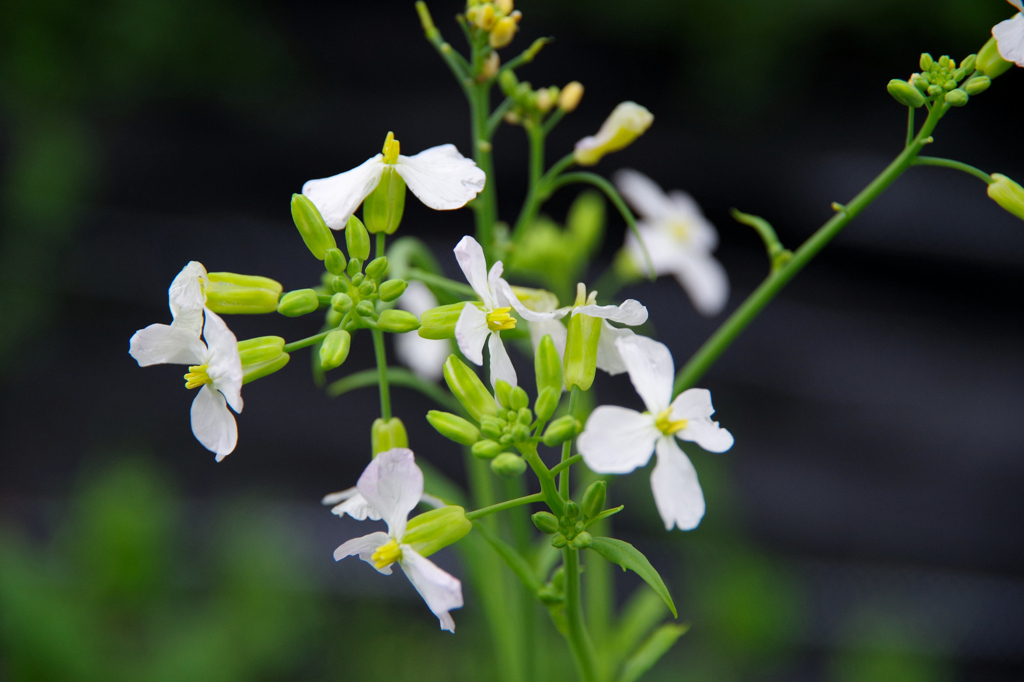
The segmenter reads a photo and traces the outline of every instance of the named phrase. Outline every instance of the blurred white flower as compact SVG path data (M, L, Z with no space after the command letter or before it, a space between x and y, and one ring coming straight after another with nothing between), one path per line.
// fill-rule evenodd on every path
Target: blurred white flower
M578 441L578 449L588 467L596 473L627 473L647 464L653 452L657 452L658 460L650 478L656 505L668 531L676 526L682 530L696 528L704 514L705 504L695 468L675 440L693 441L710 452L724 452L733 446L733 436L709 418L714 412L709 391L702 389L690 389L671 400L675 365L668 347L648 338L634 335L617 341L618 349L634 386L647 408L645 413L617 406L600 406L592 412Z
M410 368L420 377L429 381L439 381L443 373L443 365L451 351L448 340L428 339L421 337L415 332L394 335L396 354L399 360ZM398 307L419 316L428 310L438 306L438 301L423 282L411 281L402 296L398 300Z
M1024 10L1021 0L1008 0L1019 12L1011 18L996 25L992 30L992 35L996 38L998 50L1004 60L1015 63L1018 67L1024 67L1024 14L1020 13Z

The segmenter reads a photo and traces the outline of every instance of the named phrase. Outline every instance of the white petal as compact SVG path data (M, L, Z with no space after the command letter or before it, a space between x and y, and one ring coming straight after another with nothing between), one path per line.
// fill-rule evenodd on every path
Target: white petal
M420 499L421 503L434 508L441 508L449 505L445 501L440 498L424 492Z
M136 332L130 340L130 355L143 367L158 364L174 364L195 365L202 364L208 350L201 340L188 329L159 324L154 324Z
M397 306L402 309L412 313L418 316L430 309L438 306L438 301L434 295L426 285L421 282L414 280L409 282L407 288L397 302Z
M1019 66L1024 67L1024 15L1018 14L1010 19L999 23L992 30L992 35L996 38L998 50L1003 59L1014 63Z
M724 268L711 254L696 252L680 253L673 268L673 273L677 280L687 293L696 310L704 316L712 316L720 313L728 301L729 291L729 280Z
M1024 12L1024 3L1022 3L1022 0L1008 0L1008 2L1019 10Z
M490 360L490 365L489 369L492 386L495 386L498 378L508 382L514 389L517 385L517 375L498 332L492 332L488 340L488 345Z
M675 421L686 419L688 423L686 428L675 433L676 437L682 440L695 442L708 452L723 452L731 448L734 443L733 435L710 418L714 411L709 390L692 388L683 392L672 401L670 420Z
M645 306L632 299L628 299L620 305L608 305L604 306L592 305L579 306L573 309L573 315L582 314L605 319L630 326L639 326L648 320L648 312Z
M646 337L635 335L621 338L616 341L616 346L629 374L632 383L648 409L655 416L669 406L671 400L674 377L674 365L670 351L665 345Z
M409 332L394 336L395 352L400 362L406 365L420 378L433 382L440 380L443 374L443 365L452 350L447 340L424 339L415 332Z
M705 513L705 502L695 469L689 459L671 437L663 437L658 440L657 447L658 458L651 475L652 490L658 510L665 524L666 530L671 530L675 525L681 530L691 530L697 526Z
M591 414L577 442L577 448L589 468L596 473L627 473L647 463L654 450L655 441L662 435L655 425L654 416L617 406L599 406Z
M472 236L464 236L454 249L455 256L469 284L481 299L485 308L490 309L498 307L497 302L488 285L488 276L485 256L481 246Z
M379 184L384 169L383 156L378 154L359 166L331 177L307 181L303 186L302 193L316 206L327 225L334 230L341 230L345 228L349 218L363 201Z
M560 358L564 357L567 335L567 329L561 321L557 320L548 320L550 321L528 322L531 339L532 347L536 350L544 336L549 335L551 338Z
M403 545L400 566L433 613L439 618L441 629L454 633L455 625L448 611L463 607L463 599L460 581L443 570L407 546Z
M172 326L184 328L199 336L203 323L203 310L205 306L206 298L203 290L207 277L207 271L201 263L191 260L174 279L169 288L169 304L173 319Z
M390 536L383 532L376 532L365 536L352 539L344 543L335 550L333 555L335 560L339 561L349 556L357 555L361 559L372 566L382 574L389 575L393 572L390 566L381 569L377 568L372 559L372 555L378 548L391 540Z
M682 223L686 228L688 241L693 247L709 251L713 251L718 246L718 236L717 231L703 213L696 201L687 193L680 190L673 190L668 195L672 203L673 209L668 219L669 223Z
M420 500L423 492L423 474L415 463L413 452L405 448L396 448L378 454L366 468L357 483L357 488L372 508L376 510L388 524L390 534L396 538L401 538L405 531L408 515Z
M621 194L632 207L642 216L647 219L655 219L673 211L673 205L669 198L662 190L659 185L645 175L637 171L629 169L623 169L614 174L614 181Z
M228 409L223 395L208 384L200 388L191 406L191 424L194 435L203 446L217 455L216 460L220 461L235 449L237 442L237 425L234 417Z
M351 498L355 495L358 495L358 489L354 487L328 494L323 497L321 501L322 505L328 505L333 506Z
M455 337L460 350L470 361L478 365L483 365L483 357L482 350L490 331L487 325L487 314L470 301L464 306L456 323L455 330Z
M205 316L204 334L209 350L209 354L207 374L212 380L214 388L223 393L228 403L235 412L242 412L243 403L240 393L243 380L243 372L236 338L221 317L207 309Z
M486 175L473 161L462 156L454 145L448 144L430 148L410 157L400 155L394 168L404 180L409 189L428 207L438 210L448 210L460 208L475 197L485 187Z
M352 487L353 494L335 504L331 510L332 513L338 516L343 516L347 513L351 517L357 520L379 520L382 518L380 514L376 512L362 495L358 493L358 489Z
M543 321L561 318L566 314L566 309L562 309L546 312L540 312L532 310L523 304L507 282L503 278L497 281L496 291L499 300L498 302L501 307L509 306L513 308L520 316L529 321Z
M602 322L602 330L598 343L596 364L598 368L613 376L627 371L627 367L623 361L616 344L618 339L633 336L633 332L627 328L615 328L606 321Z

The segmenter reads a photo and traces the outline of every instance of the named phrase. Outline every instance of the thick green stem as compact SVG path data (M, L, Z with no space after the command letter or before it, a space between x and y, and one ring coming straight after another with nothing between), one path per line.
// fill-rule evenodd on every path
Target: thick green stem
M932 142L931 133L948 108L946 104L937 104L932 109L927 119L914 139L892 163L849 203L843 207L802 245L787 263L769 275L764 281L704 344L678 373L673 392L678 393L694 385L741 333L790 280L808 264L842 229L868 206L914 163L921 150Z
M596 681L595 664L595 654L584 624L582 606L580 595L579 550L567 547L562 550L565 576L565 612L568 632L567 636L580 677L582 682L592 682Z

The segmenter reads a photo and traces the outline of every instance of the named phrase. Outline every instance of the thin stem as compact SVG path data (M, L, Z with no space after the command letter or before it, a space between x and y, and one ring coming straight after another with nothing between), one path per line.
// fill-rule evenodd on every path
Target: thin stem
M913 142L914 138L915 116L916 109L912 106L908 106L908 118L906 142L906 147L909 147Z
M501 511L529 504L546 501L543 493L538 493L522 497L496 504L466 513L466 518L471 521L478 518Z
M522 53L505 64L502 70L509 69L513 70L525 64L533 61L537 54L547 43L552 42L552 38L543 37L537 39L525 50Z
M736 221L751 227L758 233L764 243L771 266L773 272L784 265L793 254L783 247L771 225L767 221L760 217L743 213L733 208L730 213Z
M378 378L380 390L381 417L386 421L391 419L391 406L388 379L388 372L385 348L384 343L383 332L378 329L371 330L373 338L377 365L378 365Z
M569 439L563 444L561 462L559 466L563 467L559 473L559 492L563 499L568 500L570 495L569 486L569 477L571 464L569 463L573 439ZM581 393L579 386L573 385L570 394L570 398L568 408L568 414L574 416L578 405Z
M486 138L491 141L494 135L502 121L505 115L515 103L515 99L511 97L506 97L493 112L489 115L486 130Z
M554 127L559 123L566 113L562 108L557 108L548 118L544 123L543 130L545 136L549 134Z
M565 610L568 633L567 638L571 647L580 677L582 682L594 682L596 678L594 666L595 654L584 624L580 592L579 561L579 550L565 546L563 550L563 558L565 577Z
M529 141L529 174L527 195L513 231L514 236L523 234L536 219L540 206L543 201L543 184L542 180L545 150L545 134L543 129L536 121L526 120L523 125Z
M554 477L540 458L535 443L530 442L517 444L517 448L537 476L545 502L556 515L561 515L564 508L564 502L555 486Z
M314 345L325 339L327 335L334 329L290 343L283 345L283 352L290 353L303 348Z
M983 181L987 184L991 184L994 182L991 175L971 165L957 161L938 157L919 156L914 160L913 165L918 166L931 166L947 168L958 170L971 175Z
M450 44L444 41L434 23L425 3L419 0L415 6L427 39L435 48L439 54L449 67L462 89L468 94L468 84L471 80L469 74L469 66L464 57L454 50Z
M473 154L477 166L485 173L486 181L484 188L473 201L472 205L476 212L476 238L481 244L488 262L492 262L494 245L494 226L497 220L497 204L491 145L488 132L488 121L490 114L490 95L491 81L473 84L468 91L471 114ZM474 47L474 54L479 53L479 47Z
M577 454L562 461L550 469L550 474L553 476L579 462L583 459L582 455Z
M477 294L469 285L454 281L447 278L427 272L419 268L409 268L406 279L419 281L425 284L449 291L460 296L473 300L477 300Z
M678 373L674 386L674 394L693 386L742 332L795 275L803 269L842 229L879 196L912 165L921 149L932 142L931 134L940 120L948 110L948 105L941 103L932 108L926 121L912 143L901 152L894 161L861 192L804 242L787 263L769 275L764 281L703 345Z

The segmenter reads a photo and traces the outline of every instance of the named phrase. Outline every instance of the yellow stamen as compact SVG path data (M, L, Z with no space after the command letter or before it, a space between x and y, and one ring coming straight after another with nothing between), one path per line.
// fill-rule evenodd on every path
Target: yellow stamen
M671 420L671 407L660 413L656 419L656 427L664 434L670 436L686 428L689 420L685 419L674 421Z
M378 547L372 555L371 559L377 569L382 569L392 564L401 559L402 555L401 549L396 539L392 539L385 544Z
M198 388L206 384L212 383L212 379L207 374L208 365L204 364L203 365L193 366L189 366L189 372L184 375L186 389L193 389Z
M505 307L501 308L497 308L486 314L487 327L492 331L502 331L514 329L516 324L516 319L509 314L511 307Z
M382 153L384 157L384 163L393 165L397 162L400 152L400 143L395 137L393 132L388 132L383 148Z

